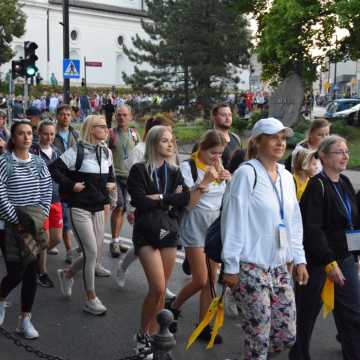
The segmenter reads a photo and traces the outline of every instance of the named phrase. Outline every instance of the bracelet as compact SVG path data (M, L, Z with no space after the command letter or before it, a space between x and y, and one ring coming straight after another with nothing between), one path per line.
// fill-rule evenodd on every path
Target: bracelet
M328 274L329 273L337 267L338 265L336 261L334 261L332 262L327 265L326 264L325 271Z

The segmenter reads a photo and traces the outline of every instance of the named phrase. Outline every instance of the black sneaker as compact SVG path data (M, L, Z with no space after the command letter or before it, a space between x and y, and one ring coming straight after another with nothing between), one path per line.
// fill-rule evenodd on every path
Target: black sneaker
M173 304L176 298L170 298L172 299L167 299L165 302L165 308L170 311L172 312L174 319L172 323L171 323L169 327L169 331L174 334L177 332L178 328L178 320L181 316L181 311L172 308L172 304Z
M121 252L120 248L120 244L118 242L114 242L114 241L110 243L109 247L110 253L113 258L117 258L120 257Z
M47 273L43 273L38 275L38 283L41 287L50 288L54 287L54 283L53 282L49 277Z
M151 336L147 335L148 334L142 335L138 333L134 336L135 344L135 351L137 355L139 354L148 355L143 359L149 359L149 360L153 358L152 349L152 340Z
M207 325L203 330L198 337L198 339L205 342L209 342L211 338L211 334L212 328L211 326ZM217 345L224 343L222 338L218 333L215 338L214 344Z
M191 271L189 263L186 257L185 258L182 264L182 268L184 273L189 276L191 275Z

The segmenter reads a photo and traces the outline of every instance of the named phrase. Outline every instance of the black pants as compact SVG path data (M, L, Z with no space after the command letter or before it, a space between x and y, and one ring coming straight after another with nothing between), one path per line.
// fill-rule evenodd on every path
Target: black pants
M333 313L338 333L341 340L343 359L348 360L360 360L360 284L356 265L353 257L349 257L337 263L341 269L346 280L343 288L335 284L335 305ZM322 307L321 294L326 278L326 274L323 267L310 265L308 268L310 278L307 286L302 286L296 285L295 291L297 311L297 340L289 355L289 360L312 360L309 351L311 337L316 319Z
M35 260L28 264L25 268L21 263L15 262L8 262L6 259L6 254L4 241L3 236L3 231L0 231L0 245L2 252L4 256L7 273L5 277L2 280L0 286L0 298L6 298L11 291L21 283L22 283L21 292L21 312L31 312L35 297L36 293L37 285L37 261Z

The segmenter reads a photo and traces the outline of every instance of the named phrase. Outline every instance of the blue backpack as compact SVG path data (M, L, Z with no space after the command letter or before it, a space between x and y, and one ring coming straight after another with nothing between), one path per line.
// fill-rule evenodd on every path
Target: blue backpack
M6 171L7 179L11 177L14 171L14 163L15 161L13 157L11 152L7 152L3 154L0 156L6 159ZM33 154L31 155L32 159L32 163L33 161L35 164L36 170L36 174L40 179L40 175L42 170L43 164L41 159L40 156L38 156Z
M222 242L221 233L221 214L210 226L207 231L204 250L207 257L217 263L222 263L221 255L223 246ZM248 163L244 163L244 164L252 167L254 171L255 177L253 188L254 191L257 181L257 173L255 168L252 164Z

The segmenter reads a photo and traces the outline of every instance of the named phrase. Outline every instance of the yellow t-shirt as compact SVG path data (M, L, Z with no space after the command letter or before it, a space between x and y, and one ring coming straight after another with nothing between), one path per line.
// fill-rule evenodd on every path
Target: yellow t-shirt
M297 199L299 202L305 190L309 180L309 177L308 177L304 180L303 180L298 176L295 173L293 176L295 181L296 187L296 193Z

